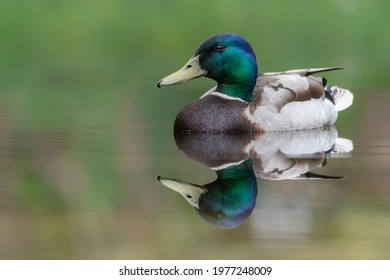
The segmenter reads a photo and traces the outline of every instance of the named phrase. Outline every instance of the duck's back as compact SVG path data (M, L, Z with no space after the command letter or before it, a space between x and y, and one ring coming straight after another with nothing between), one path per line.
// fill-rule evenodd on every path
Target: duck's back
M175 132L192 133L235 133L250 132L256 130L255 125L250 122L244 115L244 112L247 107L247 104L241 101L233 99L229 99L213 94L206 94L199 99L192 102L182 109L177 116L175 121L174 128Z
M338 87L326 86L326 80L320 77L312 77L310 70L294 70L282 73L272 73L259 76L253 95L253 99L245 113L246 117L255 123L259 124L261 130L268 131L280 131L310 129L317 128L334 124L338 116L338 112L348 107L352 104L353 96L349 91ZM314 73L324 71L323 69L314 69ZM326 70L332 70L332 68L323 68Z

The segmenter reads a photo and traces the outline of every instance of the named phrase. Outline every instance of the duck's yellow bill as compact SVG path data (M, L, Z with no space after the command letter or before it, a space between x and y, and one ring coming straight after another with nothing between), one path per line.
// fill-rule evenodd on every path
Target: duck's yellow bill
M170 179L158 177L158 181L163 185L179 193L194 207L199 208L199 200L201 195L207 192L206 191L202 186L200 186L196 185L179 180L175 179Z
M199 56L195 56L190 59L182 68L175 72L165 77L159 81L157 85L158 87L165 86L180 84L190 80L198 77L203 76L206 74L206 70L202 69L201 68L199 64Z

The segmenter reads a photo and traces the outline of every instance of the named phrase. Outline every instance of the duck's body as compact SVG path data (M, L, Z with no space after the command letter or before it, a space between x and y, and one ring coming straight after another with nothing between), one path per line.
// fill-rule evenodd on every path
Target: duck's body
M294 70L276 73L257 74L257 65L255 56L248 42L238 35L232 34L219 34L209 38L204 41L190 60L183 68L161 80L158 86L178 84L200 76L209 77L217 81L218 85L204 94L201 98L189 104L177 115L174 127L175 131L192 132L215 132L231 133L312 129L334 124L337 118L338 112L350 106L353 100L353 95L347 90L336 87L327 86L325 79L312 76L312 74L327 71L341 69L339 68L325 68Z

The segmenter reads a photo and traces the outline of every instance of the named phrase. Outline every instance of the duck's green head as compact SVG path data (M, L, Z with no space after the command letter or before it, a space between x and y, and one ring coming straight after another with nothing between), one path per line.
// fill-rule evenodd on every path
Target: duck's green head
M163 86L179 84L198 77L205 76L214 80L218 83L216 91L232 97L240 98L246 102L250 102L257 78L257 64L255 55L249 43L243 38L236 34L224 33L212 36L203 41L189 61L179 70L172 74L167 76L158 82L158 87Z

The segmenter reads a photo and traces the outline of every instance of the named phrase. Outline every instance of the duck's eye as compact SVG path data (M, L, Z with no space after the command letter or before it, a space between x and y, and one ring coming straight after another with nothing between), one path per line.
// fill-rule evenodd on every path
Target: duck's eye
M224 51L225 47L224 45L220 44L219 44L215 46L215 50L219 52L220 52Z

